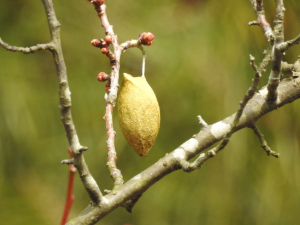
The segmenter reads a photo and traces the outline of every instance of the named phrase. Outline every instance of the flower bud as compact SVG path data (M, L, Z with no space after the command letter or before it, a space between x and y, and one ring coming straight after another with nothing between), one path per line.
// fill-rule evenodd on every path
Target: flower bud
M101 51L103 54L107 54L109 52L109 48L106 46L102 48L101 47Z
M108 46L112 41L112 37L109 35L107 35L104 40Z
M91 44L95 47L101 48L102 46L101 42L97 39L93 39L91 42Z
M150 32L145 32L141 34L140 33L139 37L141 44L148 46L149 46L153 43L154 35Z
M99 82L103 82L109 79L109 75L103 72L101 72L97 75L97 79Z

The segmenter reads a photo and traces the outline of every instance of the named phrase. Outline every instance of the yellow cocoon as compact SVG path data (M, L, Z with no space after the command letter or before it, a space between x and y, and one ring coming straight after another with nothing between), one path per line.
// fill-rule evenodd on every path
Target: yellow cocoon
M160 124L160 111L157 99L152 89L149 85L144 77L132 77L131 75L124 73L123 76L123 81L121 86L120 93L118 99L118 114L120 126L125 137L128 142L133 149L141 156L147 156L150 150L154 144L159 130Z

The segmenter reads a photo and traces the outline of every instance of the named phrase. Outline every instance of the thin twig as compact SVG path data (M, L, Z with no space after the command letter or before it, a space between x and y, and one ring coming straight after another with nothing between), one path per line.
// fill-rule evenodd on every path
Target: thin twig
M270 38L273 34L273 33L272 29L270 25L267 21L265 17L265 13L263 5L263 1L261 0L250 0L251 3L253 7L254 12L255 12L257 17L257 21L249 22L249 26L254 25L260 25L263 30L264 34L268 41L270 40Z
M77 169L84 186L86 189L92 201L97 204L101 201L102 195L98 186L96 182L89 171L84 159L82 152L88 149L87 147L81 146L79 140L72 117L71 110L71 94L68 83L66 68L64 61L60 40L60 24L56 17L55 12L53 6L52 0L42 0L47 16L51 39L51 43L53 43L53 48L52 53L54 57L56 66L58 81L59 79L59 96L60 100L59 107L61 111L61 117L72 152L74 159L74 164Z
M8 44L2 41L1 37L0 39L0 44L3 48L7 50L7 51L20 52L25 53L23 54L33 53L40 50L50 50L50 52L53 48L53 44L52 43L42 44L37 44L36 46L26 47L21 47L11 46Z
M254 122L253 125L251 127L259 139L261 146L267 154L269 156L273 156L277 158L279 158L279 156L280 154L273 151L271 149L267 144L267 143L264 138L264 136L259 130L256 124Z
M231 135L233 134L238 123L242 115L244 109L249 100L254 96L255 92L257 89L258 85L261 75L254 61L255 59L254 57L250 55L250 63L255 72L254 75L254 79L252 80L252 84L247 91L245 95L243 100L239 103L239 108L232 123L231 122L230 127L228 131L222 140L219 145L212 149L207 151L206 153L202 153L193 163L190 163L186 160L182 160L180 164L181 164L182 168L185 172L189 172L193 171L198 168L201 168L202 164L209 159L213 157L219 152L226 147L230 140Z
M118 188L122 186L124 182L121 172L117 167L117 155L115 147L115 137L116 133L113 127L113 109L116 103L118 89L119 85L118 86L120 63L120 58L122 50L118 42L117 36L114 33L113 28L110 24L107 17L106 10L106 5L101 2L91 1L94 5L99 17L101 21L101 26L105 29L105 33L111 37L111 43L114 49L113 53L109 51L106 55L110 60L111 70L110 77L108 85L107 93L105 94L106 106L106 111L104 117L106 123L107 137L108 137L107 142L108 155L107 153L107 167L114 181L114 185L113 189L114 193Z
M213 132L215 125L220 124L225 124L231 121L233 121L236 114L234 114L218 122L201 129L199 133L185 142L173 151L167 154L145 170L128 181L114 194L111 192L101 201L99 205L89 205L75 218L68 222L68 225L80 224L84 224L88 225L95 224L104 217L129 200L145 192L153 185L167 175L181 168L179 163L184 159L189 160L214 144L220 141L228 131L228 129L218 129L218 135ZM294 82L300 82L300 78L296 78L295 80L287 79L281 81L278 88L282 96L279 101L269 104L266 99L267 90L264 86L248 103L245 108L242 116L234 132L250 126L261 117L272 111L277 109L300 98L300 90L299 85L294 85Z
M282 43L277 46L278 50L278 51L282 51L283 52L290 48L292 46L296 44L299 44L300 40L300 35L299 35L293 39Z
M83 183L93 202L98 203L101 201L102 195L98 186L96 182L90 173L86 164L83 157L82 152L87 149L87 147L81 146L76 132L75 126L72 119L71 108L71 99L70 95L71 93L69 88L66 70L66 64L65 66L60 40L60 24L56 17L55 12L53 6L52 0L42 0L42 2L46 11L51 38L51 42L46 44L37 44L36 46L28 47L19 47L11 46L3 42L0 38L0 45L4 48L9 51L28 53L32 53L39 50L50 50L53 54L56 66L58 81L59 79L59 94L60 102L59 106L61 111L61 119L64 125L68 140L74 157L74 161L64 160L61 162L63 163L69 164L74 163L79 173L81 179Z

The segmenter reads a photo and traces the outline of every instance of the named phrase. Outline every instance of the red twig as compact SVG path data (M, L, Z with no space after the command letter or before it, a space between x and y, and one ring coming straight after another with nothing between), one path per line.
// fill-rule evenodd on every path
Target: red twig
M61 225L65 225L67 221L68 216L72 205L75 199L74 195L73 194L74 179L76 170L75 166L72 164L70 164L69 167L69 177L68 184L67 195L66 202L64 210L63 217L61 223ZM69 154L71 159L73 158L72 154L72 150L70 149L68 149Z

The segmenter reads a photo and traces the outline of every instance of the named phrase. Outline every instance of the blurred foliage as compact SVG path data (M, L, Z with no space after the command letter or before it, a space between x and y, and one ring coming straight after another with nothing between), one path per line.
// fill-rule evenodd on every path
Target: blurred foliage
M249 54L255 55L257 64L263 58L262 53L267 44L260 27L248 27L247 23L256 19L249 1L188 0L118 1L107 0L107 13L120 42L137 38L140 32L149 31L155 34L154 46L147 47L146 78L156 93L161 109L161 129L154 147L146 158L139 157L130 147L121 133L116 115L114 125L117 132L116 143L118 154L118 165L127 180L151 165L199 131L200 127L197 120L199 113L209 124L214 123L234 113L240 100L250 84L254 72L249 65ZM124 208L119 208L102 220L99 224L114 225L127 223L136 225L223 224L298 224L300 219L300 162L299 158L300 106L297 101L261 118L258 123L270 146L281 154L279 159L267 157L251 130L245 129L233 135L232 140L223 152L205 164L202 169L189 174L178 171L167 176L148 190L139 201L130 215ZM59 224L65 199L68 171L67 166L60 165L60 161L68 157L67 151L68 145L60 118L58 106L58 88L54 63L51 53L42 51L27 55L0 50L0 224ZM112 188L113 183L106 169L106 137L105 124L102 118L105 110L104 95L104 84L96 81L97 72L110 72L108 59L89 43L94 38L104 38L104 32L93 8L87 1L53 1L57 16L60 21L62 43L72 95L72 112L81 143L90 148L85 154L90 170L100 186L101 190ZM38 1L16 1L0 1L0 36L4 41L16 46L29 46L50 41L49 31L42 3ZM300 13L299 0L285 1L286 12L285 27L286 40L293 38L299 33ZM121 57L121 73L127 72L133 75L141 75L142 53L137 49L130 49ZM88 196L77 176L75 186L76 199L71 217L79 213L89 202ZM267 17L271 25L274 17L274 1L265 1ZM296 61L300 46L295 46L287 52L286 60L291 63ZM261 86L266 85L269 70L262 78Z

